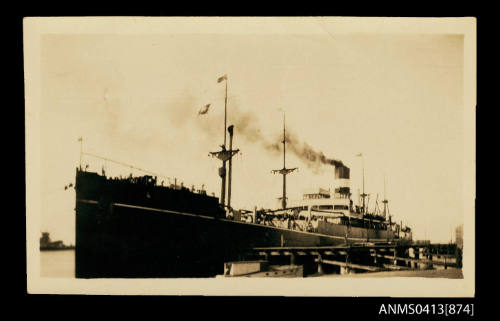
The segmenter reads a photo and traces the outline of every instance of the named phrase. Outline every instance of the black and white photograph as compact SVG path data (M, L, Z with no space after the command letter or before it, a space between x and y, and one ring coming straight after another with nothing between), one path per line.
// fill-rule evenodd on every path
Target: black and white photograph
M24 19L24 57L26 96L27 272L29 293L100 294L159 294L336 296L474 296L476 27L474 18L233 17L33 17Z

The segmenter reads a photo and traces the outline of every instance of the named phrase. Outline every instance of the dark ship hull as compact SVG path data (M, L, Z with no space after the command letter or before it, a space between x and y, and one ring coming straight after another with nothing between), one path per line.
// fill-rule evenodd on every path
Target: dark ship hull
M225 219L218 204L218 198L187 190L159 186L148 181L152 177L144 176L141 181L114 180L93 173L77 170L76 183L76 244L75 253L77 278L148 278L171 277L212 277L223 273L224 262L237 260L254 247L295 246L299 247L340 245L346 242L362 242L366 239L341 235L336 236L285 229Z

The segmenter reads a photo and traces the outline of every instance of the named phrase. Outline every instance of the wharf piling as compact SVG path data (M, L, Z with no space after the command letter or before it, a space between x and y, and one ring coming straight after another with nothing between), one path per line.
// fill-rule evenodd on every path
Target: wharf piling
M363 243L335 246L297 247L284 246L276 247L255 247L245 256L249 259L265 260L270 265L303 266L303 275L344 274L387 271L410 270L443 269L450 267L461 268L461 250L453 244L420 244L410 243L406 244L390 243Z

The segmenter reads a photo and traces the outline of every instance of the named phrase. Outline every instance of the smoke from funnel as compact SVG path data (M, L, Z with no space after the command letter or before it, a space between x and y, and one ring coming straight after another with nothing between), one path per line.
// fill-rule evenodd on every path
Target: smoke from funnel
M337 168L344 168L349 169L339 160L326 157L323 152L316 150L306 142L302 142L290 129L287 129L286 136L286 145L287 151L291 152L306 164L307 167L311 169L316 173L321 171L323 165L329 165L334 166ZM233 118L237 121L234 122L237 126L239 134L243 136L247 141L260 143L266 150L275 154L283 152L282 135L278 135L273 139L271 141L262 135L257 125L257 120L254 114L250 112L242 112L238 109Z
M305 142L300 141L295 134L291 131L287 129L286 138L287 150L291 151L295 155L300 159L304 161L308 167L312 169L316 172L320 170L323 165L331 165L337 167L337 168L346 167L341 161L333 158L329 158L325 156L323 152L315 150L312 146Z
M240 109L236 101L233 100L228 103L228 125L231 124L235 126L235 133L240 137L248 142L259 144L268 152L274 155L278 155L283 152L282 135L277 135L272 139L265 136L261 132L257 115L250 111L245 111ZM340 160L326 157L323 152L316 150L306 142L302 142L293 132L287 129L286 136L286 146L287 152L291 152L306 164L307 167L311 169L316 173L322 170L323 165L331 165L340 168L342 167L347 168ZM197 111L193 113L193 118L199 128L208 134L212 135L216 135L221 131L220 128L222 126L220 117L211 117L212 109L204 115L197 115ZM193 105L192 111L197 110Z

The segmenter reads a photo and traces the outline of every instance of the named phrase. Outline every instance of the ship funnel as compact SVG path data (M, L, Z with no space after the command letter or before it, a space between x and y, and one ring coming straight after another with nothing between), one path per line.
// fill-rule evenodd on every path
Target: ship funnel
M347 167L343 165L339 166L336 166L335 169L335 179L349 179L350 177L350 169Z
M347 167L343 165L338 165L340 166L335 166L335 186L334 190L335 192L336 198L349 198L351 194L350 191L350 185L349 181L350 177L350 169Z

